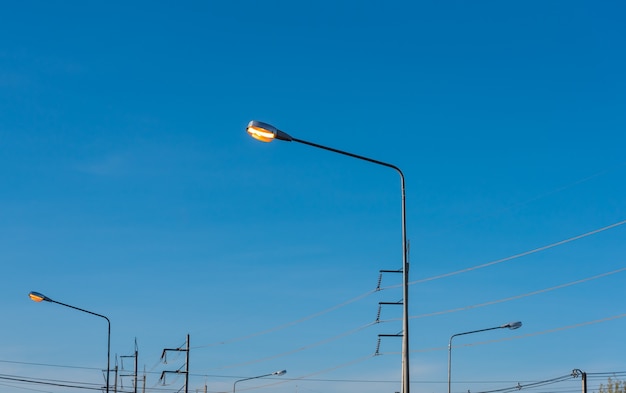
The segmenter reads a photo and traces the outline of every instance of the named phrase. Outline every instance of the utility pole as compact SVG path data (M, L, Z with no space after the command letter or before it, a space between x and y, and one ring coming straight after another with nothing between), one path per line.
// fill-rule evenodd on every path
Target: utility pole
M115 370L114 387L114 393L117 393L117 389L118 375L118 370L117 357L116 355L115 364Z
M171 348L165 348L162 353L161 359L164 360L166 359L166 353L169 351L173 351L186 352L185 370L183 371L179 368L178 370L172 371L167 371L169 370L162 371L160 379L161 380L165 381L165 374L168 373L185 374L185 393L188 393L189 362L190 342L190 335L187 333L186 345L185 347Z
M582 383L582 393L587 393L587 374L581 370L579 369L575 369L571 371L574 378L575 378L579 375L581 375Z
M138 347L136 337L135 340L135 350L133 355L130 355L120 356L122 364L122 371L124 370L124 366L123 359L126 358L134 358L134 373L132 374L122 374L119 376L124 377L130 376L134 377L134 382L133 380L134 388L134 393L137 393L138 385Z

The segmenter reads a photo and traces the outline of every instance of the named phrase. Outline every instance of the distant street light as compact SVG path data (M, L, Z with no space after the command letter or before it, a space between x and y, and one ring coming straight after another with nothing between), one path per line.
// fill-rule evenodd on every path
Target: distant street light
M285 370L279 370L281 371L276 371L272 373L261 375L258 376L245 378L235 381L233 385L233 393L235 393L236 385L239 382L253 379L262 378L270 376L280 376L285 374L288 372Z
M106 384L106 392L109 393L110 358L110 345L111 329L110 320L106 316L99 314L83 309L70 305L56 301L40 293L36 292L30 292L29 295L30 299L36 302L40 302L44 301L58 304L67 307L80 311L103 318L107 321L108 326L107 347L107 361Z
M523 322L517 321L516 322L512 322L499 326L483 329L465 332L452 335L449 340L448 351L448 393L451 393L451 356L452 340L454 337L464 335L476 333L492 330L501 329L507 328L513 330L520 328Z
M409 358L409 314L408 309L409 295L408 291L409 283L409 269L406 227L405 181L403 172L397 167L391 164L358 155L318 144L295 138L271 125L258 121L250 121L247 127L247 132L254 138L263 142L270 142L275 139L291 142L295 142L337 153L369 162L391 168L398 172L401 181L402 223L402 253L403 263L402 268L403 278L402 282L403 302L402 343L402 362L401 385L401 393L410 393Z

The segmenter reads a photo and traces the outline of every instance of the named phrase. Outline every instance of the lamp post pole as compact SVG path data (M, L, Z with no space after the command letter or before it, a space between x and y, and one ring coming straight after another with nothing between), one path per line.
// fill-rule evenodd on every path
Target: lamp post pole
M451 393L451 358L452 340L454 337L487 331L492 330L507 328L513 330L517 329L522 326L522 322L518 321L516 322L512 322L499 326L471 331L460 333L455 334L451 336L449 340L448 351L448 393Z
M262 378L270 376L278 376L286 374L287 370L279 370L281 371L276 371L272 373L251 377L240 379L234 382L233 385L233 393L235 393L236 385L239 381L240 382L248 380Z
M49 302L54 303L99 317L104 318L107 322L108 326L107 341L107 360L106 383L106 393L109 393L109 389L110 365L110 347L111 327L110 320L106 316L99 314L80 308L67 304L54 300L40 293L36 292L30 292L29 295L30 299L36 302L46 301Z
M405 180L403 172L396 166L391 164L326 146L295 138L271 125L257 121L250 121L247 127L247 132L254 138L263 142L270 142L275 139L291 142L296 142L362 160L394 169L399 174L401 183L401 204L402 246L402 271L403 275L402 282L403 301L402 338L402 362L401 385L401 393L410 393L409 358L409 315L408 311L409 295L408 290L409 274L408 250L406 228L406 212L405 189Z

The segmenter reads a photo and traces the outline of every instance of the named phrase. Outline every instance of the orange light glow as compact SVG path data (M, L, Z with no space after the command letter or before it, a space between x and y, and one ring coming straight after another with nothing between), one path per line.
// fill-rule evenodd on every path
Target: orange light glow
M36 302L40 302L44 300L45 298L44 296L35 292L30 292L29 295L30 299Z
M260 141L265 142L271 142L275 137L274 133L263 128L258 127L258 126L251 125L247 127L247 132L254 138Z

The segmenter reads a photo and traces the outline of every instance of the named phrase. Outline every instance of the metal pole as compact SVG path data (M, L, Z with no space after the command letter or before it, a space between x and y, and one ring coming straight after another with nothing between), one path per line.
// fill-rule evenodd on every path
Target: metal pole
M271 374L266 374L258 376L241 379L234 382L233 387L233 393L235 393L236 385L239 381L240 382L253 379L261 378L273 375L273 373L269 373Z
M452 339L457 336L465 335L470 334L499 329L506 328L511 328L515 329L521 326L521 323L510 323L495 327L488 328L465 332L452 335L449 340L448 351L448 393L451 393L451 357Z
M408 289L409 285L409 275L408 246L406 228L406 209L405 186L405 178L403 173L397 166L387 163L366 157L344 151L295 138L289 136L290 139L283 139L287 141L292 141L333 152L391 168L397 171L400 176L401 184L402 247L403 268L402 269L403 277L402 281L403 303L403 319L402 324L403 328L402 341L402 363L401 386L401 393L410 393L410 378L409 355L409 293Z
M234 382L233 385L233 393L235 393L236 385L239 381L240 382L253 379L261 378L271 376L278 376L283 375L288 371L284 370L280 370L282 371L276 371L272 373L257 376L240 379Z
M107 360L106 383L106 393L109 393L109 389L110 383L109 385L110 369L110 349L111 327L110 320L106 316L99 314L80 308L51 299L46 297L44 300L64 306L93 315L103 318L107 321L108 326L107 339Z
M136 339L135 340L135 363L134 368L135 372L134 385L134 393L137 393L138 385L138 349Z
M587 374L581 370L579 369L575 369L573 370L572 371L572 375L575 379L580 373L582 380L582 393L587 393Z
M187 343L186 360L186 364L185 383L185 393L188 393L188 389L189 371L189 362L190 342L190 336L191 335L187 334Z

